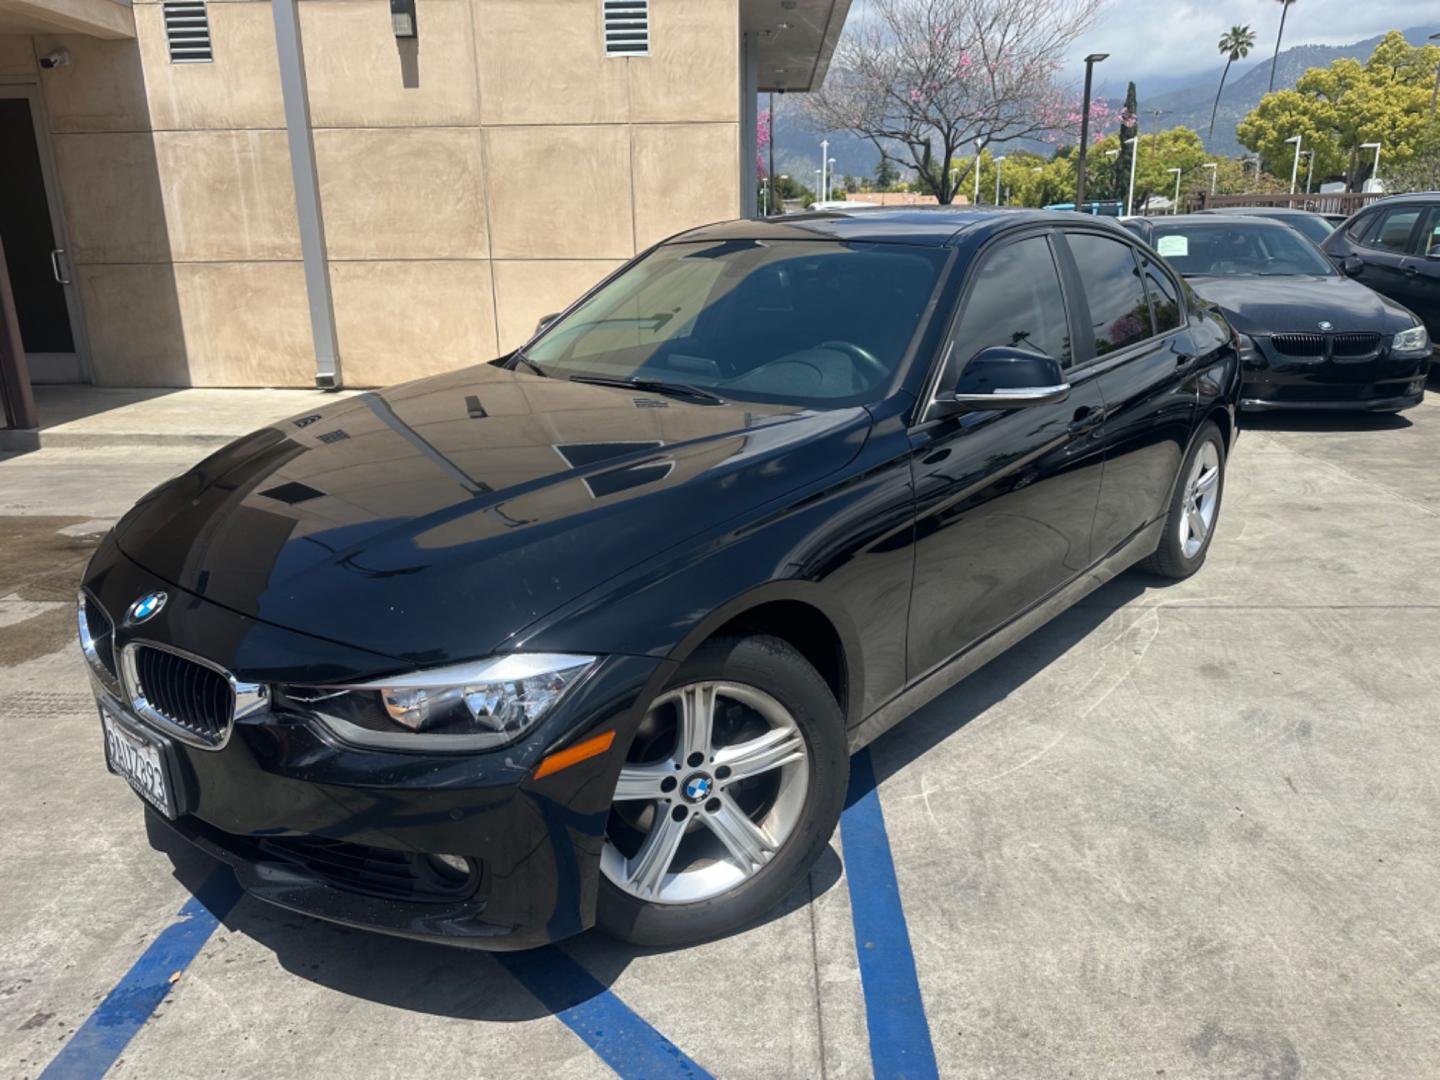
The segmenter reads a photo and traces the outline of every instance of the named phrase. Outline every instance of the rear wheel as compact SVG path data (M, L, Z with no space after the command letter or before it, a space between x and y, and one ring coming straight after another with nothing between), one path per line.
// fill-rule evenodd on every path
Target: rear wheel
M1191 576L1203 565L1218 519L1224 487L1225 449L1222 435L1216 424L1207 421L1198 434L1182 466L1160 542L1155 552L1140 564L1142 569L1163 577L1178 580Z
M724 934L758 918L778 904L818 856L835 828L849 774L843 719L834 697L814 668L789 644L771 636L708 641L684 664L672 685L655 700L636 734L617 782L602 855L598 923L608 933L632 943L663 946L687 944Z

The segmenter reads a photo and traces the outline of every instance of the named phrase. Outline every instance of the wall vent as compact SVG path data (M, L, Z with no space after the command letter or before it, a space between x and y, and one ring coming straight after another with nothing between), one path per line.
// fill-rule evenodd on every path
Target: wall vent
M602 0L605 51L608 56L624 57L650 55L648 0Z
M162 6L170 60L173 63L204 63L213 61L212 45L207 9L204 0L166 0Z

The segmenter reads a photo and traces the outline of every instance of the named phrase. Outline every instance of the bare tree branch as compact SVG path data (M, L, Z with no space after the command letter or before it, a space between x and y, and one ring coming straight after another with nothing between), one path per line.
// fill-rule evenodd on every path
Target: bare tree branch
M986 147L1022 138L1056 138L1074 133L1080 126L1080 107L1056 79L1066 51L1091 24L1106 0L871 0L872 18L848 30L838 46L824 88L807 99L807 111L818 128L853 131L879 148L882 159L915 168L923 185L943 203L951 202L973 167L968 163L952 174L950 164L965 147L975 146L974 164Z

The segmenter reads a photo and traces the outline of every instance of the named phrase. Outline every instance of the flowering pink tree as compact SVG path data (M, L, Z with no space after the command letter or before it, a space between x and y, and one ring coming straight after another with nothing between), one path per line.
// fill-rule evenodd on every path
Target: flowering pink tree
M1063 57L1076 38L1088 28L1105 0L871 0L871 17L847 32L838 45L825 86L806 101L813 122L820 128L850 130L872 142L885 160L915 169L923 186L945 204L966 187L971 168L985 148L1020 138L1059 140L1079 131L1081 107L1075 93L1057 81ZM1115 119L1103 102L1092 103L1091 127L1098 139ZM951 161L974 152L955 169Z
M756 175L757 181L763 179L767 174L766 155L772 139L772 118L770 110L760 110L757 116L756 141L757 152L756 161Z

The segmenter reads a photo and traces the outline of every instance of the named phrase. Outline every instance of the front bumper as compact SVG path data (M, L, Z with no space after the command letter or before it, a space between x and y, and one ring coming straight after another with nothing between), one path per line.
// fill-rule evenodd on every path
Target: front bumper
M612 656L603 661L524 741L487 753L453 754L378 751L347 745L314 720L263 710L238 719L219 750L190 745L149 724L97 676L93 681L98 699L110 712L164 746L175 791L176 820L153 819L233 868L242 887L263 901L319 918L386 933L492 950L526 949L579 933L593 924L603 836L621 757L656 683L668 674L662 661L646 657ZM146 637L204 656L249 681L302 654L320 666L354 666L361 662L346 649L237 615L154 579L107 543L87 576L86 586L107 612L123 611L135 597L160 586L171 589L171 603L141 629ZM550 751L608 729L616 730L615 750L536 780L532 769ZM443 854L467 859L472 876L452 889L432 888L426 856Z
M1288 410L1390 412L1412 407L1421 403L1431 362L1428 356L1391 355L1386 346L1371 354L1352 357L1331 355L1328 346L1324 356L1296 357L1279 353L1269 338L1256 335L1256 354L1245 363L1240 405L1244 411Z

